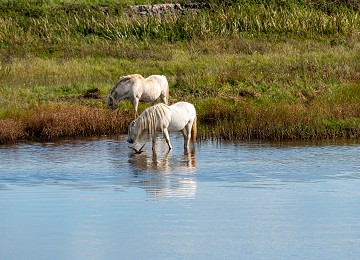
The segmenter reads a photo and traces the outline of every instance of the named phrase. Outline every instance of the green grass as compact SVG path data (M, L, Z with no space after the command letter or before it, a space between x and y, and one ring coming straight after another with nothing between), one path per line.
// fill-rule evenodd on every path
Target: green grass
M347 1L311 1L306 3L301 1L232 1L225 5L211 1L212 9L181 15L166 16L161 18L129 16L123 12L132 1L122 4L115 1L79 2L75 4L55 0L51 1L4 1L0 3L0 142L15 141L19 139L51 139L64 137L119 133L125 133L132 109L129 102L120 103L119 117L105 109L105 98L112 85L123 75L137 73L145 75L158 74L166 75L169 81L171 102L183 100L194 103L199 113L199 138L249 139L314 139L344 137L355 138L360 137L360 62L360 15L355 2ZM84 94L97 88L100 99L84 98ZM150 104L141 104L140 111L144 110Z
M127 5L109 1L104 10L104 4L98 3L92 4L82 1L76 4L52 4L45 1L4 1L0 3L0 10L3 15L0 19L1 45L2 52L10 57L14 55L18 56L33 53L37 56L55 57L62 56L96 55L101 56L106 55L105 51L109 48L108 55L113 56L121 56L126 55L126 48L139 44L140 50L152 45L154 41L174 43L200 39L207 40L217 38L250 37L272 35L282 35L288 37L302 37L309 38L332 37L332 44L339 44L358 32L360 24L360 13L350 8L340 8L336 10L325 12L320 8L309 8L296 4L289 6L285 5L269 4L265 1L239 1L241 4L204 10L198 14L190 13L183 15L179 14L160 18L151 16L139 17L133 14L129 16L124 10L129 10ZM112 48L113 45L120 47L125 47L125 52Z

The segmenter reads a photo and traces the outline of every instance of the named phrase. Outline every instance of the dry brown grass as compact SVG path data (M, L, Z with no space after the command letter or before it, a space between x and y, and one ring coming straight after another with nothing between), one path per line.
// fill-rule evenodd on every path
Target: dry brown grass
M212 138L230 140L252 140L256 139L271 140L292 140L338 138L342 137L351 138L359 138L360 112L358 104L351 102L343 104L335 104L330 108L322 103L308 104L304 103L292 104L280 103L276 105L268 106L263 105L254 106L244 102L222 102L216 99L205 104L197 103L199 124L198 133L198 139L205 139ZM8 119L0 120L0 143L11 143L21 141L41 141L56 140L64 138L80 138L90 136L99 136L119 134L126 134L128 125L132 119L132 113L120 108L114 111L86 106L80 106L64 104L46 104L35 108L19 119Z
M4 120L0 120L0 143L7 143L14 142L19 140L24 139L25 135L26 135L23 128L22 129L22 124L16 120L10 119L6 119Z
M305 104L280 104L269 106L261 106L255 107L242 103L235 104L227 106L219 103L207 107L207 117L201 119L202 123L198 135L202 139L212 138L230 140L252 140L256 139L269 140L293 140L316 139L343 138L359 138L360 112L357 104L336 104L331 108L317 104L309 106Z
M51 105L44 105L36 108L28 113L25 117L18 120L0 120L0 143L7 143L22 140L40 141L53 140L64 138L74 138L101 135L112 135L118 133L122 133L126 132L127 127L132 117L125 111L117 110L113 111L96 108L80 106L67 106L60 104L55 104Z

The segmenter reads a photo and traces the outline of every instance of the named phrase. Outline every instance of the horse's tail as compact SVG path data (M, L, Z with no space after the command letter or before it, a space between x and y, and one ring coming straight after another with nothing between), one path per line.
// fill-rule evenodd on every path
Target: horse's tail
M168 81L166 77L166 76L163 75L164 81L164 88L166 89L164 89L166 101L165 104L168 105L169 103L169 86Z
M167 82L166 96L167 104L166 105L170 104L169 103L169 86Z
M191 130L191 140L193 144L196 142L197 128L197 119L196 114L195 116Z

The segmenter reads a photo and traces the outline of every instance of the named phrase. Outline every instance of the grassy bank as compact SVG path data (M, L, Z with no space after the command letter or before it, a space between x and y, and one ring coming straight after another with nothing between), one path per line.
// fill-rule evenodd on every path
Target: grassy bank
M197 13L188 13L162 17L141 17L127 11L130 3L120 4L115 1L100 1L90 4L85 1L75 4L53 1L1 1L0 46L0 143L22 140L54 140L60 138L125 133L131 117L132 106L127 102L121 103L119 110L114 112L105 109L105 96L120 76L132 73L166 75L170 84L170 102L184 100L194 103L198 111L199 125L199 138L254 139L282 140L287 139L315 139L345 137L357 139L360 135L360 14L356 3L337 1L309 1L306 6L302 1L291 1L281 5L279 1L234 1L226 6L211 2L211 8ZM140 111L146 108L149 104L141 104Z

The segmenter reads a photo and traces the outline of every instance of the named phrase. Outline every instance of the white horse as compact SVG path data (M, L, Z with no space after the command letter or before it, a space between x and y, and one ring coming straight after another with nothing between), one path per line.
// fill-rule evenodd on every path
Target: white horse
M139 101L151 102L155 105L159 96L166 105L168 103L169 95L169 89L168 82L165 76L159 75L153 75L145 78L138 74L134 74L121 77L118 82L114 85L107 98L107 108L117 109L119 102L123 99L130 99L134 107L135 116L137 115L138 105Z
M130 123L128 130L128 142L132 143L136 142L146 129L152 137L152 149L155 150L156 134L157 131L162 131L170 151L172 148L169 137L169 131L181 131L184 138L184 148L188 149L191 138L192 143L195 144L196 138L196 112L195 108L192 104L185 102L179 102L169 106L161 103L148 108L143 112L136 119Z

